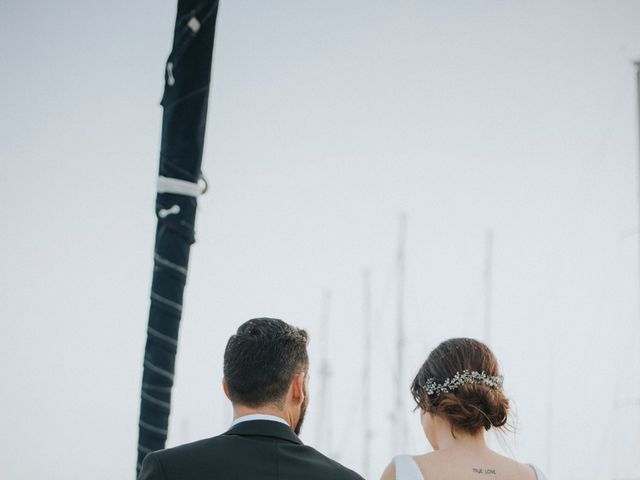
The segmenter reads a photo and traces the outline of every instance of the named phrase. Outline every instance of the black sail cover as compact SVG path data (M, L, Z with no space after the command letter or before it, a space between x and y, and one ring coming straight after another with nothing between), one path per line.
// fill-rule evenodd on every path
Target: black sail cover
M158 186L156 205L157 224L154 255L154 265L141 395L137 465L136 470L138 474L144 457L150 452L164 448L167 434L179 328L191 244L194 243L194 228L197 200L202 184L201 168L206 122L215 29L219 0L179 0L172 50L166 65L164 94L162 99L163 117Z

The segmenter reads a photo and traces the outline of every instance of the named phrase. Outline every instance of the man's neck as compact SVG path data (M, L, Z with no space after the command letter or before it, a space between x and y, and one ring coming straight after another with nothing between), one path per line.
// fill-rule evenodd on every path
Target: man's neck
M280 409L274 406L269 405L253 408L242 405L233 405L233 417L234 421L241 417L244 417L250 415L268 415L277 417L282 419L291 427L292 423L288 415Z

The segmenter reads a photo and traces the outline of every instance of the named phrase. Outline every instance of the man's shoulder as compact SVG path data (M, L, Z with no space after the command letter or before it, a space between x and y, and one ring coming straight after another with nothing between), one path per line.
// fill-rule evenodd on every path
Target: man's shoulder
M224 441L221 436L216 436L149 453L144 459L139 480L148 480L180 478L186 471L190 474L196 471L206 470L211 467L210 462L215 462L220 455L224 455L229 452L224 446Z
M363 478L357 473L335 460L330 458L324 454L312 447L307 445L303 445L302 448L306 449L309 456L313 457L314 465L322 466L322 467L326 472L328 478L344 480L363 480Z
M216 436L153 452L145 462L147 470L160 471L163 475L156 477L149 473L148 479L162 478L167 479L180 478L185 471L203 473L199 476L193 474L194 478L204 478L204 473L214 470L244 469L251 470L257 467L269 468L269 459L273 458L284 478L299 478L301 471L309 471L309 478L330 478L334 480L363 480L360 475L308 445L297 443L248 440L234 435L221 434ZM274 454L278 451L285 456L279 461L275 460ZM255 465L258 458L262 458L264 465ZM285 459L292 459L291 463Z
M178 458L191 456L199 454L221 445L225 440L223 435L218 435L213 437L202 439L157 451L153 452L153 455L160 460L174 460Z

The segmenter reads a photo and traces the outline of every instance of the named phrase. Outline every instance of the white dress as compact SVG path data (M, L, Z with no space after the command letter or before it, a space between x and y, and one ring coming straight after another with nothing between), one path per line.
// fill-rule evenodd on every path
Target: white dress
M424 478L417 464L411 455L400 455L395 457L394 458L394 463L396 475L395 476L395 480L429 480ZM534 470L538 480L546 480L546 478L542 472L534 465L530 465Z

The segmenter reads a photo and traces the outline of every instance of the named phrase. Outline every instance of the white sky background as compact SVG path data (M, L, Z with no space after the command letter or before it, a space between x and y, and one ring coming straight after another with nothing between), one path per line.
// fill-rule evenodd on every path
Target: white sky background
M405 385L436 343L452 336L482 336L484 235L489 226L494 232L493 346L505 373L505 389L517 408L517 434L506 438L507 449L519 460L536 463L555 478L602 479L640 474L633 457L639 448L640 414L628 401L639 396L637 241L637 122L634 59L640 57L640 1L256 1L221 1L204 165L211 191L201 199L181 331L169 445L223 432L230 420L230 409L220 389L223 345L240 323L254 316L275 316L308 329L312 337L311 404L303 439L313 444L317 435L320 328L323 288L332 290L330 347L333 375L329 393L331 443L318 446L361 472L362 267L371 267L375 324L373 372L373 477L377 477L392 455L390 414L394 397L394 260L399 212L408 213ZM0 3L0 217L3 223L0 244L0 462L3 478L132 478L135 465L137 421L155 228L153 212L161 120L162 67L171 47L175 1L96 1L24 2L5 0ZM412 454L428 450L407 390L405 396Z

